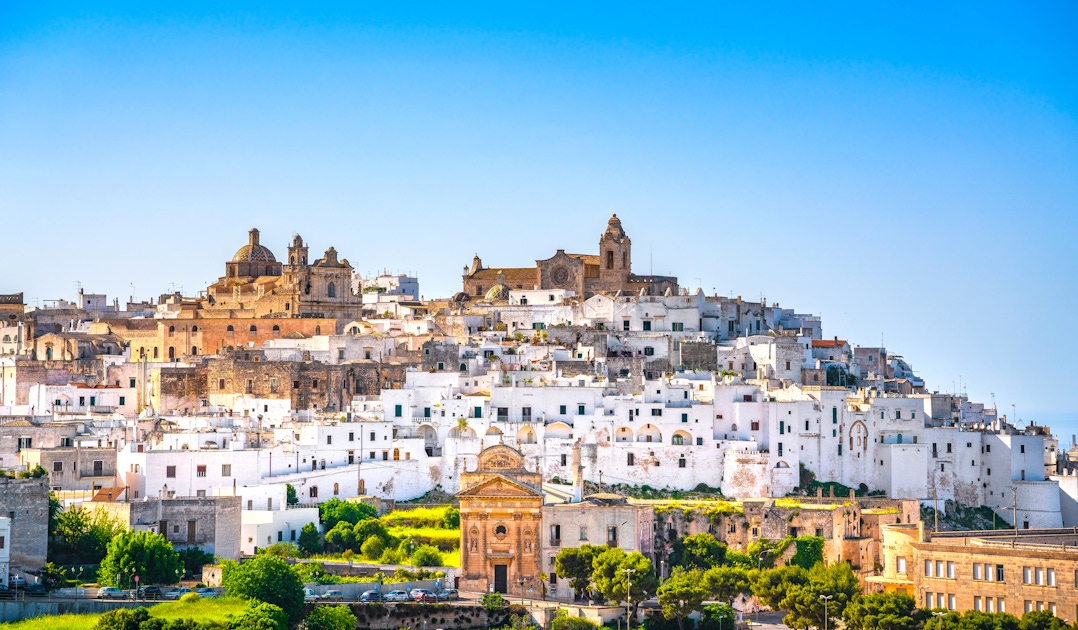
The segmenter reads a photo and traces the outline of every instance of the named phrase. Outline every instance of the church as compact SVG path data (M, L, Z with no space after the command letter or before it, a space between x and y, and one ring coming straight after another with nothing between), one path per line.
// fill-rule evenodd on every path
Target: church
M485 268L477 253L470 267L465 267L463 277L463 295L471 299L502 299L512 290L559 289L569 290L585 298L601 293L613 294L618 292L649 295L664 295L668 290L675 295L679 291L677 277L632 274L631 242L616 214L609 219L606 231L599 237L599 254L569 254L560 249L550 258L536 261L535 267L513 268Z
M259 242L259 229L250 229L248 240L225 265L225 275L209 287L200 305L204 317L233 317L326 318L347 321L361 318L361 297L354 294L351 289L353 270L347 259L338 259L337 251L331 246L321 258L309 263L307 245L297 233L287 251L287 263L278 262L270 249Z

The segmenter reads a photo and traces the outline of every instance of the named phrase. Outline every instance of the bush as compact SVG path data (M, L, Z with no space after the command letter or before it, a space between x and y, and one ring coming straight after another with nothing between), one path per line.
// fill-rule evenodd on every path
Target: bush
M260 603L249 607L242 613L233 617L230 621L229 628L236 630L287 630L288 624L288 617L280 607L272 604Z
M317 606L310 613L301 626L304 630L352 630L357 627L357 618L347 606Z
M127 530L112 539L107 546L107 554L102 562L99 574L100 581L107 585L128 589L135 587L134 576L139 576L143 584L167 584L174 583L184 571L180 556L163 536L147 531Z
M230 595L277 605L292 619L298 619L303 609L303 586L296 572L282 559L271 556L260 555L241 564L228 563L224 566L222 583Z
M551 630L594 630L599 627L592 622L582 617L556 616L551 625Z
M313 523L306 523L301 529L298 544L299 548L306 554L314 554L321 550L321 544L317 528Z
M186 577L200 577L203 566L214 562L215 558L213 554L209 553L198 547L190 547L178 551L179 556L184 568L184 572Z
M200 594L194 592L184 594L180 597L179 601L183 603L188 603L188 604L197 602L200 598Z
M429 545L422 545L415 550L411 557L412 563L416 566L422 567L437 566L442 566L443 562L442 556L436 547Z
M149 613L146 608L141 607L133 610L129 609L115 609L102 614L95 627L101 630L140 630L140 625L149 619Z
M268 555L285 558L297 558L300 554L300 550L294 543L288 542L279 542L264 548L259 548L256 552Z
M460 510L454 507L448 507L445 512L442 523L446 529L460 529Z
M499 611L508 608L508 603L500 593L493 592L491 593L485 593L480 599L480 604L489 611Z
M381 557L385 550L385 546L382 540L376 536L369 536L363 543L361 547L361 552L363 556L371 560L375 560Z

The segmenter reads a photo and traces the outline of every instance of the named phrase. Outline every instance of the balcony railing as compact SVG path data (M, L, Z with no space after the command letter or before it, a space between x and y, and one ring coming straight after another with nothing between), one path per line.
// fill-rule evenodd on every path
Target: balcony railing
M553 547L559 547L561 543L561 539L559 538L551 538L550 541L550 546Z

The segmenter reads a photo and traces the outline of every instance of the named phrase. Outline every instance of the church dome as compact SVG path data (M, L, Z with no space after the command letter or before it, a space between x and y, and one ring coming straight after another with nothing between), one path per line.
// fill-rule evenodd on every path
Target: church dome
M276 262L274 255L268 248L259 244L259 231L256 229L252 229L249 234L249 243L240 248L232 258L232 262Z

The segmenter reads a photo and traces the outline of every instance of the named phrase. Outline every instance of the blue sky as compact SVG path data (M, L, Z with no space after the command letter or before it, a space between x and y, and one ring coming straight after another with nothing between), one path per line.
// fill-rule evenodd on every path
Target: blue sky
M1078 422L1072 391L1078 347L1068 317L1078 311L1075 212L1078 199L1078 6L1071 3L844 5L773 4L759 10L717 5L552 5L539 7L322 4L312 9L285 4L138 3L110 4L0 3L0 214L6 241L0 251L0 292L25 291L28 301L72 297L78 280L90 291L143 298L179 287L192 294L223 273L223 265L255 225L278 256L296 231L319 253L331 244L358 269L416 272L426 297L451 294L475 251L491 266L524 266L559 249L592 253L609 214L617 211L633 241L635 270L678 274L683 285L770 301L824 315L824 333L900 352L936 389L951 390L962 380L971 395L1031 419Z

